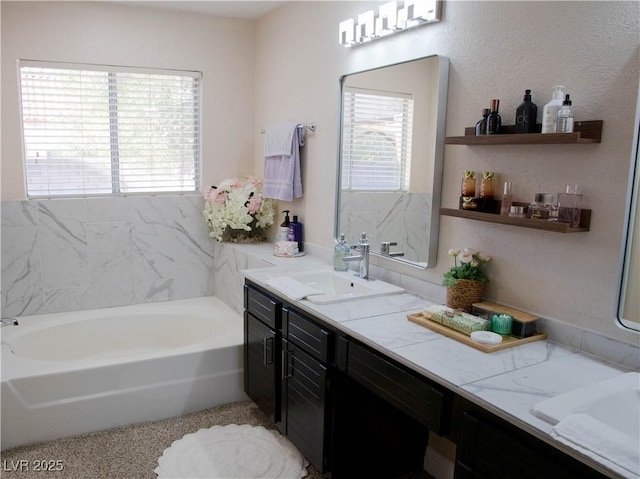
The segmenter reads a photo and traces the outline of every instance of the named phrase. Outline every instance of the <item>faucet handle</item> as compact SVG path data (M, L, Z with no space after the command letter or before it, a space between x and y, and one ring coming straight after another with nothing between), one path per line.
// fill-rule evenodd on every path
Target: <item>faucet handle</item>
M397 246L397 242L383 241L380 244L380 250L381 254L390 254L390 247L393 246Z
M361 235L359 244L364 244L368 243L367 234L366 232L362 232Z

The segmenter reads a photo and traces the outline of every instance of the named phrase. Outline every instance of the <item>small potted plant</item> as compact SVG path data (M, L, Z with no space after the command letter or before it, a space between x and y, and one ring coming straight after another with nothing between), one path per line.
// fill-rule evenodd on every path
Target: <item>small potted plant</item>
M205 202L204 217L211 230L210 235L218 241L237 242L258 242L266 240L266 231L274 222L275 205L273 200L263 198L261 181L254 177L244 177L224 180L204 193Z
M454 266L444 273L443 285L447 287L447 306L451 308L471 312L473 303L482 301L485 287L489 280L482 268L483 264L489 262L491 258L476 251L468 248L461 249L450 249L447 254L454 257Z

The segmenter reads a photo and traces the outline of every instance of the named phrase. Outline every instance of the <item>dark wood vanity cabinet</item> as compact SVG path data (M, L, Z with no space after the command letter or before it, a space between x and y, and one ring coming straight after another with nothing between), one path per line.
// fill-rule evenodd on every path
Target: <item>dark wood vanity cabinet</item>
M428 429L440 435L445 435L448 431L450 422L453 394L446 389L441 387L385 356L353 339L343 335L339 340L338 353L338 368L353 380L359 383Z
M284 306L281 300L253 285L247 284L244 289L245 347L244 384L245 392L274 422L277 429L290 440L317 469L323 472L328 471L330 460L331 398L329 388L333 355L333 332L288 306Z
M273 298L253 288L245 286L244 293L244 391L275 424L280 424L280 390L277 383L281 366L280 341L281 303Z
M454 411L453 441L457 443L454 479L532 479L549 478L578 479L603 479L607 477L520 429L499 418L476 405L460 397L456 397Z
M273 421L277 429L293 443L315 468L331 479L362 477L391 478L421 470L430 431L447 438L456 444L455 479L538 479L542 477L593 479L606 477L577 460L404 365L247 281L245 288L245 327L244 370L245 392Z
M332 371L333 332L325 328L291 308L283 308L283 326L282 351L283 371L280 384L282 394L280 431L289 438L316 468L324 472L330 468L330 446L332 401L330 387Z

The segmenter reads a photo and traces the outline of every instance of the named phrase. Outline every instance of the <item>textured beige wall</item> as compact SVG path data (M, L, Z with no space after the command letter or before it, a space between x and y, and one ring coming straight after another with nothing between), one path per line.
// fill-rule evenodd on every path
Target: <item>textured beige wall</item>
M347 50L337 44L337 23L378 4L374 2L291 2L259 20L256 40L255 132L269 124L282 121L317 121L317 131L308 138L303 168L304 198L287 205L305 224L307 241L329 248L332 244L338 128L339 77L343 74L432 54L446 55L451 61L448 102L447 135L462 135L465 126L473 126L491 98L500 98L503 122L511 125L525 88L533 89L533 100L541 111L556 84L563 84L572 97L576 120L604 119L603 143L585 146L574 145L478 147L446 146L442 205L455 208L463 169L497 171L500 181L512 180L516 200L531 201L535 192L560 192L568 181L581 185L586 207L593 209L591 232L579 234L560 234L442 217L437 268L412 274L432 283L440 283L444 271L451 265L446 251L452 247L473 247L491 255L489 298L632 343L638 343L638 336L618 329L614 322L620 246L639 74L640 3L634 2L474 2L444 1L442 21ZM262 140L256 135L255 151L256 173L262 173Z
M228 177L253 173L253 140L247 132L252 125L253 105L254 22L97 2L12 2L2 1L2 200L16 200L25 198L18 108L16 60L23 59L106 64L159 68L195 70L203 71L203 184L208 186Z

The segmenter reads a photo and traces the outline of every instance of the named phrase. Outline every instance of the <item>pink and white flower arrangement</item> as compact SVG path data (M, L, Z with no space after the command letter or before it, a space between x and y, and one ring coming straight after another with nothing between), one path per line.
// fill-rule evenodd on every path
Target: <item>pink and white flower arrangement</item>
M228 235L234 231L245 231L249 236L264 235L266 229L273 225L275 210L275 200L263 198L262 191L262 182L253 176L244 177L224 180L204 193L205 207L203 214L211 230L210 236L221 242L224 236Z
M489 280L482 269L482 264L489 262L491 258L489 256L468 248L461 249L450 249L447 254L454 257L454 266L448 271L444 275L443 285L448 287L456 284L459 279L475 280L487 283Z

